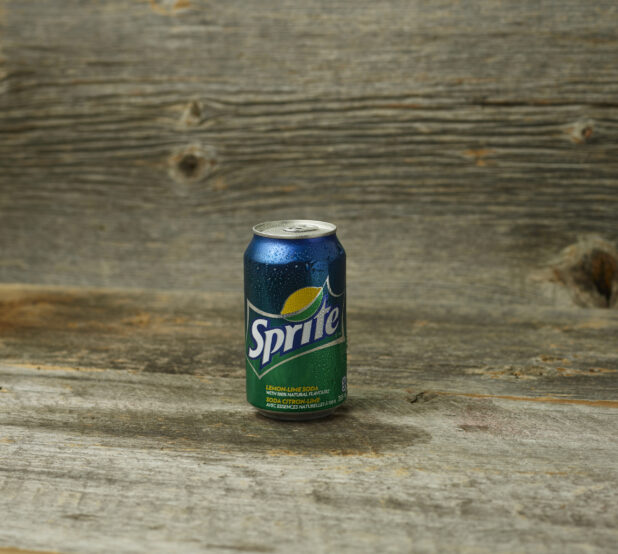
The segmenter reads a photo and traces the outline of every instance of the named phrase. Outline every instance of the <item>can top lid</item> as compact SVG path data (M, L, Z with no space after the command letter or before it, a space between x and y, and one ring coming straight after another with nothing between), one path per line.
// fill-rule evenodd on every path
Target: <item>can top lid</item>
M257 235L270 238L285 239L295 239L316 238L335 234L336 230L336 225L327 222L311 220L295 219L286 220L271 221L258 224L253 227L253 232Z

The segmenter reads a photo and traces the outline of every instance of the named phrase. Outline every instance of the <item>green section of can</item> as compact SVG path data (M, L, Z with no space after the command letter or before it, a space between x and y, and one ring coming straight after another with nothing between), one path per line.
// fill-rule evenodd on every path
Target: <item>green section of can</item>
M247 400L256 407L266 410L290 413L301 413L325 410L336 407L345 401L347 395L346 372L346 343L340 343L330 347L309 353L274 369L259 379L247 360Z
M268 313L255 306L248 299L246 307L246 349L247 395L249 402L260 409L277 412L298 413L331 409L345 401L347 391L346 365L345 300L343 291L338 294L331 291L328 278L322 287L300 288L291 297L309 303L295 311L283 314ZM317 291L313 299L307 300L306 292L312 293ZM288 301L285 306L294 305L294 301Z

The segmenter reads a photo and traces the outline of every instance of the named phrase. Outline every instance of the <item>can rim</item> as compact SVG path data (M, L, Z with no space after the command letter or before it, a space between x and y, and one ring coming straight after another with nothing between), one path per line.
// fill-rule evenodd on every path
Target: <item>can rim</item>
M337 227L331 223L317 220L295 219L288 219L286 220L280 220L263 222L258 224L253 227L254 234L260 236L268 238L286 239L290 240L294 239L317 238L335 234Z

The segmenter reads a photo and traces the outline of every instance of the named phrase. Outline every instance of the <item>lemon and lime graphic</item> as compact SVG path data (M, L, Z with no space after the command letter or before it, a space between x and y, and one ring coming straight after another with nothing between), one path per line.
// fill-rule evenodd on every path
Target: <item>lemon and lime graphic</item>
M307 319L314 315L321 305L323 297L323 287L304 287L291 294L286 300L280 313L285 320L293 322L299 322Z

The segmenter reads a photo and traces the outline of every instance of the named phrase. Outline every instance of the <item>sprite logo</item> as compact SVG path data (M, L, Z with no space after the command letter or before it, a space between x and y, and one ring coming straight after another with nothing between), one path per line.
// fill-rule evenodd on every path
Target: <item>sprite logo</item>
M259 309L247 300L246 330L247 358L249 364L259 379L272 370L309 353L336 345L345 341L345 332L343 319L344 297L343 292L337 294L332 291L328 278L321 287L304 287L292 293L285 301L279 314L270 314Z

